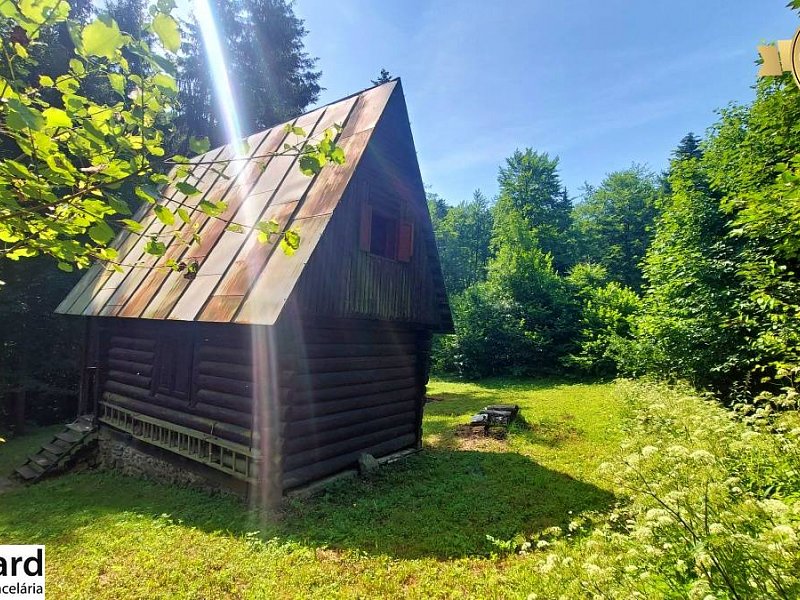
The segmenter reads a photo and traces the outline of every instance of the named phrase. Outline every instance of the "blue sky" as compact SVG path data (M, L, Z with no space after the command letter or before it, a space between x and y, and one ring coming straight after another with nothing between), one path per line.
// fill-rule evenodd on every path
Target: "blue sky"
M323 72L321 104L369 86L382 66L402 78L423 177L429 187L452 203L469 198L476 187L493 197L498 166L515 148L528 146L560 157L562 179L575 197L584 181L598 184L606 173L640 161L657 170L664 167L671 151L687 131L701 133L715 121L714 110L733 101L750 101L757 68L754 62L759 42L791 38L799 22L784 0L652 0L646 1L442 0L299 0L294 8L309 30L305 45Z

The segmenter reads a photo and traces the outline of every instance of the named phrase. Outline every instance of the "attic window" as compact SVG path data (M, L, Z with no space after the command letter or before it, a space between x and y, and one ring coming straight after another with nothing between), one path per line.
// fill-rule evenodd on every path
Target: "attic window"
M361 249L366 251L373 255L403 262L409 262L411 258L413 249L413 224L407 221L400 220L374 209L369 205L362 206L361 225Z
M371 224L370 249L370 253L392 259L397 259L398 225L398 221L373 210Z

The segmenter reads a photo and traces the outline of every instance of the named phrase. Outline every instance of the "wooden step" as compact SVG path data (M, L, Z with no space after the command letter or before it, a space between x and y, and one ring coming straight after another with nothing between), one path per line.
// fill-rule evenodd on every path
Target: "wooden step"
M31 462L29 459L25 464L25 466L29 467L39 475L41 475L47 470L43 467L34 462Z
M55 456L60 457L64 454L69 450L69 445L65 444L59 440L54 440L54 442L48 443L43 445L42 448Z
M39 455L45 458L54 464L61 458L62 454L60 453L54 453L48 450L44 445L40 451L39 450Z
M40 454L28 456L28 459L31 463L36 465L41 468L46 469L52 466L55 462Z
M79 434L83 435L93 430L93 424L78 420L73 423L67 424L66 428Z
M23 479L27 480L31 480L38 479L41 474L26 464L16 468L15 472L20 475Z
M66 432L57 433L55 436L56 438L69 444L74 444L79 442L85 437L81 434L70 431L64 431Z

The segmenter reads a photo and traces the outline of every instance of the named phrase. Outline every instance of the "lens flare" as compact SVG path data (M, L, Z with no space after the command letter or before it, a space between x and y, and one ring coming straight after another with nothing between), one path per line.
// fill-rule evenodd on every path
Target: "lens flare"
M280 496L278 473L280 466L276 460L277 453L274 426L279 417L277 413L277 381L276 340L272 328L253 325L250 329L250 336L253 371L252 421L253 425L251 447L257 449L261 461L256 475L257 484L248 492L253 508L273 505ZM215 92L218 115L223 125L227 142L231 145L235 159L247 158L251 153L244 143L238 108L230 82L226 59L215 17L208 0L194 0L195 16L200 32ZM225 167L225 171L235 178L240 174L249 161L243 160L234 160ZM241 210L247 210L246 200ZM236 193L244 193L238 189Z
M239 157L243 152L240 142L243 136L238 111L230 82L225 55L215 17L208 0L196 0L194 4L195 8L195 16L200 32L211 76L217 99L217 108L224 127L228 142L234 145L235 152ZM234 162L240 165L240 160Z

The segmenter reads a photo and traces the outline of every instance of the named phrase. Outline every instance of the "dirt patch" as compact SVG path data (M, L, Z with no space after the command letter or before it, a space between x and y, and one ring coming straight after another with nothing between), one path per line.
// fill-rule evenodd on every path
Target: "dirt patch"
M487 431L482 427L474 427L465 424L456 426L455 436L459 438L466 439L480 440L485 439L504 440L507 438L508 432L507 428L497 427L491 428Z
M446 400L445 398L436 397L432 396L426 396L425 398L425 402L428 403L438 402L442 402Z

